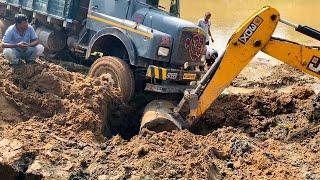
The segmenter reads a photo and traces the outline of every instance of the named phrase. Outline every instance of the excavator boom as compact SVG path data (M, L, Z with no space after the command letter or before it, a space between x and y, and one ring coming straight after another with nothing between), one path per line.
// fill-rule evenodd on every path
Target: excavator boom
M282 39L272 37L271 39L262 50L265 53L291 66L301 71L316 77L320 78L320 47L315 47L305 46L297 43Z
M195 93L199 97L197 101L190 101L190 103L198 103L195 105L190 106L195 108L190 108L190 113L187 118L189 124L191 124L203 114L217 98L221 93L242 70L251 60L269 41L276 28L280 18L280 14L276 9L269 7L264 7L239 27L237 31L233 34L228 43L225 51L214 66L207 72L206 76L195 91L190 93Z
M158 101L150 103L142 120L141 128L146 127L153 130L157 129L159 122L163 128L167 121L171 123L170 130L177 129L187 128L194 124L206 111L218 97L226 87L228 87L233 79L238 75L260 50L267 54L306 73L314 76L320 78L320 49L317 47L310 47L286 40L272 37L278 23L280 21L296 28L296 31L300 32L316 39L320 38L320 32L306 26L297 26L286 21L280 20L280 15L278 10L268 6L263 8L244 22L232 36L228 42L226 49L222 55L217 59L215 63L198 83L197 89L187 90L183 98L177 106L172 109L173 105L168 102ZM187 102L189 109L189 113L184 120L179 114L181 109Z

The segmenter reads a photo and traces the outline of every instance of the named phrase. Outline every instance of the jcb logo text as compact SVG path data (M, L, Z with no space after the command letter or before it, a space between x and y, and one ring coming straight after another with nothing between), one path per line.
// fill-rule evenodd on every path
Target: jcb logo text
M263 19L258 16L257 16L251 23L242 35L240 36L239 41L244 44L246 44L253 35L260 25L262 24L263 20Z
M314 72L320 74L320 58L315 56L314 56L308 66L309 69Z

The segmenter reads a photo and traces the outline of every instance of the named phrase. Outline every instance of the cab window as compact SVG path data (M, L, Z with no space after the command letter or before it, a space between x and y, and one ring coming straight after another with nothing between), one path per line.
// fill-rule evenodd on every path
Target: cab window
M174 16L179 16L180 12L179 11L179 1L177 0L146 0L146 2L147 4L152 6L169 13Z

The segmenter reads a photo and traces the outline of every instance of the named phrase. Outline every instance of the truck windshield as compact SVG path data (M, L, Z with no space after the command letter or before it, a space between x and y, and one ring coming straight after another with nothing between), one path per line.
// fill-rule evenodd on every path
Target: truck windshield
M174 16L180 17L179 0L146 0L146 2L147 4L162 10L167 12ZM141 1L143 0L139 0Z

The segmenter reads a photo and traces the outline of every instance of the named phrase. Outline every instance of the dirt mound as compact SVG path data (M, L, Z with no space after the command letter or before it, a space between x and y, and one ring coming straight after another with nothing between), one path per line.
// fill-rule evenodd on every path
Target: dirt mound
M246 132L251 136L259 136L259 132L265 132L278 124L282 124L285 126L292 123L301 124L309 124L309 122L318 121L319 116L315 115L319 111L315 102L318 102L319 94L317 97L310 88L300 87L295 87L291 93L281 93L274 91L264 89L262 90L257 90L252 93L246 94L236 94L220 97L201 119L194 129L195 132L199 134L206 134L212 130L226 126L230 126L240 128L244 128L244 132Z
M124 140L119 135L108 140L103 137L104 124L108 102L112 102L118 109L112 111L121 119L121 104L118 100L117 91L106 86L101 80L91 80L78 73L71 73L60 66L40 61L34 65L23 65L14 71L1 61L0 68L0 108L0 112L4 117L0 118L0 176L6 171L6 177L14 178L25 177L52 179L204 179L289 179L320 179L319 167L320 139L320 95L315 94L311 89L304 86L294 86L292 93L284 93L274 90L258 89L246 94L232 94L220 97L192 130L193 134L188 131L155 133L150 131L144 130L129 140ZM143 108L143 104L149 99L144 96L145 100L133 101L130 118L136 116ZM242 80L243 84L249 82ZM133 131L130 127L127 131Z
M78 136L83 132L91 131L94 137L99 137L103 134L105 122L104 122L107 110L107 104L120 102L117 96L117 90L111 88L98 79L97 80L87 79L82 75L78 73L72 73L57 65L46 63L42 61L35 65L22 65L17 68L12 69L3 63L0 65L2 75L0 81L1 86L0 91L1 95L11 104L12 109L20 113L17 115L22 119L20 123L10 130L12 135L16 132L23 135L25 127L29 127L33 131L41 127L41 131L50 130L58 130L60 135L67 137ZM8 123L11 120L7 119Z
M242 95L232 95L223 97L218 100L195 127L196 131L202 130L203 135L196 135L186 131L167 133L169 132L157 133L144 130L129 141L124 141L118 136L100 146L102 152L90 164L87 169L88 176L96 178L105 178L118 177L115 179L153 179L157 178L162 179L168 178L177 179L181 178L200 179L220 179L225 178L229 179L276 178L282 179L287 178L298 178L315 179L319 177L320 173L318 169L319 163L317 159L320 151L319 147L320 127L319 120L312 115L319 113L319 106L314 105L320 97L308 88L298 87L290 94L280 93L268 90L258 90L250 94Z
M91 178L96 179L177 179L181 178L202 179L216 179L229 178L233 179L276 178L317 179L320 173L318 169L319 165L317 158L320 151L320 119L315 119L314 114L319 114L318 97L308 89L303 87L297 87L295 91L291 94L278 93L274 91L259 90L251 94L226 96L219 99L197 126L197 129L208 130L206 135L196 135L187 131L156 133L144 130L127 142L118 136L101 143L87 142L80 138L68 139L64 138L59 130L55 128L54 134L48 134L45 126L42 132L31 135L35 132L26 122L20 131L30 130L29 134L23 134L24 137L34 140L39 139L37 144L28 145L19 139L19 134L14 135L17 140L11 141L5 139L0 142L1 149L6 149L7 154L1 157L20 157L11 161L13 166L27 167L26 173L40 175L50 179L87 179ZM33 119L28 122L33 124Z
M217 130L205 136L198 136L186 131L169 133L166 132L157 134L147 131L143 131L129 142L122 141L115 139L107 143L107 147L102 151L102 155L95 158L95 161L88 167L88 171L92 177L97 178L102 176L107 178L116 177L119 179L125 178L140 179L170 178L175 179L183 178L190 179L220 179L224 178L231 179L274 178L300 178L312 176L317 177L319 163L316 159L319 148L314 145L318 144L312 139L304 145L296 143L287 143L272 139L261 141L251 137L237 129L229 127ZM313 150L308 148L314 146ZM304 167L303 171L300 167Z
M277 66L271 67L273 66L268 66L262 63L256 63L254 62L241 73L239 75L232 83L231 85L235 87L252 88L264 88L275 89L287 86L294 85L302 85L316 83L320 81L315 78L298 71L290 66L286 64L282 64ZM262 66L265 69L261 69Z

